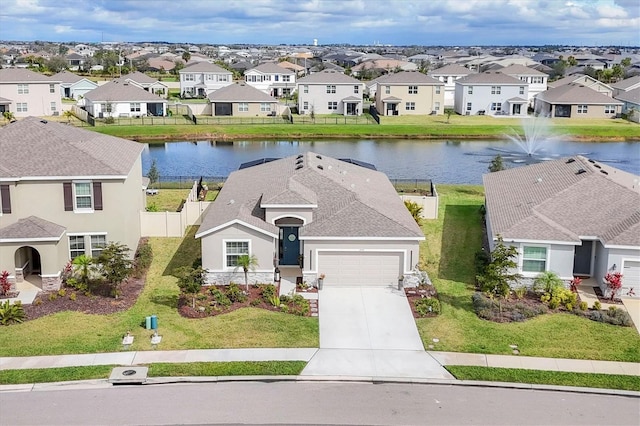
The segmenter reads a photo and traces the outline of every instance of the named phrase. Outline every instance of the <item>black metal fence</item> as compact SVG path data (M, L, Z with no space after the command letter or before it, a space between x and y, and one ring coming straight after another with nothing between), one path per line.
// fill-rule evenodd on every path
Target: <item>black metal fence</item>
M201 177L203 185L206 184L209 189L220 189L227 177L215 176L199 176L194 175L190 176L159 176L158 181L151 185L153 188L160 189L189 189L192 187L193 183L199 181Z
M410 179L389 179L395 188L399 193L416 194L431 196L435 195L435 189L432 180Z
M335 115L329 116L313 117L310 115L302 115L291 117L291 123L300 124L320 124L343 125L366 124L378 124L370 114L364 114L359 116L351 116Z
M380 124L380 117L378 112L375 106L372 103L369 108L369 113L374 120L375 120L377 124Z

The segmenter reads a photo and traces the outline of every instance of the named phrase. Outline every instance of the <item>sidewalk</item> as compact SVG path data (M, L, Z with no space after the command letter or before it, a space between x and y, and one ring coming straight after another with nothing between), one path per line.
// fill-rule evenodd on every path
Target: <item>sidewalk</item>
M318 352L318 348L267 348L265 349L227 349L164 351L148 351L69 355L22 357L0 357L0 370L10 370L40 368L51 368L77 366L112 365L120 366L159 363L218 362L241 361L302 361L309 362ZM427 351L426 353L432 357L442 366L453 365L460 365L571 372L612 374L640 376L640 363L531 357L512 355L496 355Z

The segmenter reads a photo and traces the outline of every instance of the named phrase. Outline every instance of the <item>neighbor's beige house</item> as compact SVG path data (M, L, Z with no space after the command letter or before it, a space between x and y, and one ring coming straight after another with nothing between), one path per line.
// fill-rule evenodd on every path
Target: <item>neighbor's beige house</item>
M556 118L584 118L588 119L599 118L614 118L621 113L624 103L591 88L575 83L571 83L559 87L553 88L539 94L534 101L534 109L536 113Z
M219 89L209 94L208 97L211 103L212 116L238 116L242 117L271 116L277 113L278 102L275 98L252 86L244 82L229 85Z
M13 113L15 117L40 116L46 116L59 115L61 110L61 92L60 87L61 81L26 69L12 68L0 69L0 112L8 111Z
M445 83L417 71L406 71L384 75L378 79L378 87L375 97L375 103L378 113L385 116L398 115L430 115L443 114L445 101Z
M120 242L135 251L141 234L139 213L144 206L141 160L142 144L73 127L65 124L30 117L8 124L0 130L0 211L0 270L9 271L12 282L27 280L47 290L60 288L62 269L68 261L82 254L96 257L108 242Z

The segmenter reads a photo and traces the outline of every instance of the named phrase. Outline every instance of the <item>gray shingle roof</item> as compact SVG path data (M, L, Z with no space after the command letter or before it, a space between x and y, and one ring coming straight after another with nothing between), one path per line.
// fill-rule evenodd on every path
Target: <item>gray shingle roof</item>
M460 75L464 76L474 73L469 69L457 64L450 64L434 70L429 73L430 75L443 76L456 75Z
M378 80L378 84L416 85L443 85L444 83L420 72L416 71L402 71L404 72L393 73L382 76Z
M639 88L633 89L626 92L623 92L614 98L616 99L625 102L637 104L640 104L640 86Z
M611 87L622 90L627 90L627 89L636 85L640 85L640 75L637 75L632 77L616 82L618 83L611 84Z
M84 79L86 78L77 75L69 71L65 70L51 76L52 79L60 81L62 83L67 83L72 84Z
M31 71L32 70L17 68L6 68L4 69L0 69L0 83L36 83L34 82L53 83L60 82L60 80L55 80L45 75Z
M319 72L306 76L297 80L297 83L302 84L347 84L360 85L364 83L354 78L333 70L324 70Z
M293 75L294 73L292 70L282 67L272 62L268 62L259 65L246 71L256 71L267 74L274 74Z
M456 81L457 84L466 84L464 85L472 84L476 85L481 84L522 85L524 83L517 78L502 73L498 71L492 71L490 72L486 72L475 74L471 74Z
M264 231L277 235L278 227L264 221L265 210L259 206L266 204L318 205L313 210L313 221L300 228L300 237L341 237L424 238L423 234L406 208L388 179L383 173L310 152L303 155L302 161L303 167L296 169L298 159L294 156L232 172L216 200L206 212L198 235L206 234L214 229L236 220L240 220Z
M590 104L602 104L607 105L622 104L622 103L604 94L579 84L575 83L571 83L559 87L551 88L546 91L540 93L536 98L549 103L557 103L559 102L577 104L577 103Z
M14 223L0 229L0 241L4 240L17 239L42 240L43 239L55 239L59 240L62 236L66 229L65 227L43 219L36 216L29 216L29 217L21 219Z
M484 175L484 182L487 212L494 236L500 234L506 239L575 242L579 242L581 236L599 237L606 245L621 245L640 246L640 194L637 176L606 165L597 163L577 155L572 162L561 159Z
M221 88L213 92L208 95L209 100L213 102L265 102L274 103L278 101L275 98L245 83L236 83Z
M82 129L64 123L50 122L34 117L29 117L9 124L0 129L0 177L21 179L20 178L54 176L59 177L100 176L127 176L140 155L145 146L135 142Z
M513 64L503 68L499 71L507 75L528 76L547 76L547 74L526 66L519 64Z
M135 71L135 72L127 74L113 80L124 84L128 80L138 83L143 84L152 84L158 82L158 80L151 77L141 72Z
M215 64L206 61L202 61L186 67L179 71L180 74L187 73L207 73L228 74L232 74L231 72Z
M126 83L122 83L115 81L111 81L90 91L85 94L85 99L94 102L108 101L121 102L159 102L164 103L166 100L135 85Z

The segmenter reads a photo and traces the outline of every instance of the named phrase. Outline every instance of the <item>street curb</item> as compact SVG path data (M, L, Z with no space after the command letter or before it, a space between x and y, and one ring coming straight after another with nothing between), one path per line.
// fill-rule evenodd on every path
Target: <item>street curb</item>
M301 376L191 376L169 377L152 377L142 384L110 384L107 379L61 382L10 385L0 385L0 393L7 392L22 392L58 390L71 390L101 388L157 385L178 384L252 382L275 383L358 383L381 384L405 384L451 386L479 387L542 391L549 391L605 395L640 398L640 392L636 391L596 388L503 382L476 381L451 379L399 378L360 376Z

